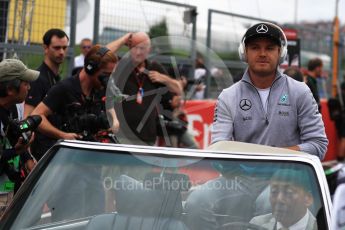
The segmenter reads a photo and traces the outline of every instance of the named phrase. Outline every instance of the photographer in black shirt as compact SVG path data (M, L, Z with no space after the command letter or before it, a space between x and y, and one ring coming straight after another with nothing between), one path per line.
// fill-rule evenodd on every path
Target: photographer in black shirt
M51 139L55 141L59 139L84 139L82 134L71 128L72 122L70 117L79 117L84 114L91 115L88 119L94 120L94 116L99 116L99 111L95 111L100 100L100 96L97 96L97 91L105 89L101 82L109 77L115 67L117 62L117 57L113 54L120 46L125 44L129 35L125 35L119 39L112 42L105 47L96 44L88 53L85 58L85 63L83 69L76 75L65 79L54 86L43 100L35 109L32 114L42 115L42 122L39 127L39 131ZM111 117L113 118L111 127L112 131L116 131L119 125L114 110L106 112L111 113ZM47 148L40 151L41 156L49 149ZM101 130L92 130L96 132ZM82 122L80 119L78 122Z
M117 40L113 41L105 47L98 45L92 47L85 57L85 61L83 69L78 73L61 81L51 88L44 99L35 109L32 114L42 115L42 122L39 128L40 132L55 141L59 139L68 139L72 140L79 139L91 141L99 141L95 136L104 129L97 121L104 112L112 118L111 124L108 124L112 131L116 132L119 126L114 109L108 109L104 111L104 93L100 92L106 87L105 84L115 67L117 62L117 58L114 53L118 48L126 43L129 35L125 35ZM66 179L71 186L63 193L59 190L54 191L54 195L48 198L47 203L52 215L52 220L57 221L72 217L77 219L81 213L73 208L86 202L80 194L87 192L89 197L86 214L91 216L101 213L104 209L100 208L99 203L104 203L104 192L100 180L101 172L99 168L88 167L87 169L90 173L76 176L72 175ZM90 181L100 181L99 186L91 186ZM85 184L87 191L79 184ZM41 153L44 154L45 150L42 149ZM72 165L76 168L80 165ZM72 207L67 210L66 207Z

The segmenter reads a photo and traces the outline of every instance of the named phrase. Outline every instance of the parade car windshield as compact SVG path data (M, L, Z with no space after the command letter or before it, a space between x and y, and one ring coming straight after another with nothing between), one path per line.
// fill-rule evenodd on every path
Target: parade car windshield
M306 226L302 229L329 229L320 186L314 168L309 164L299 161L270 159L232 157L226 154L217 154L200 157L201 152L186 154L171 154L143 151L142 153L123 150L103 150L60 146L41 170L39 177L31 180L36 182L27 186L25 198L16 201L17 205L5 219L14 218L9 229L148 229L260 229L272 229L291 225Z

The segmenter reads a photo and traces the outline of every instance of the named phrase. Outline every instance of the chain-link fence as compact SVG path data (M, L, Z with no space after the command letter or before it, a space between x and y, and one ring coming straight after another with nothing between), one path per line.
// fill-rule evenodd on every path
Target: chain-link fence
M164 1L120 0L115 1L100 1L99 36L99 43L105 44L129 32L142 31L149 33L151 37L162 36L181 36L191 38L196 37L193 34L193 22L190 14L196 7L194 6L179 4Z
M80 51L74 48L77 30L76 26L81 17L93 17L93 39L95 43L105 44L118 38L128 32L145 31L152 37L165 36L179 36L196 40L196 7L191 5L174 3L160 0L120 0L116 1L82 0L75 1L71 0L0 0L0 58L10 58L15 57L19 58L31 68L37 68L43 59L42 39L44 32L51 28L59 28L64 30L70 38L70 47L64 64L61 70L63 78L70 73L73 67L73 56ZM184 63L193 67L193 62L190 60L195 60L196 52L192 42L187 43L182 39L169 39L170 47L178 53L179 63ZM120 55L127 51L126 49L121 49ZM89 7L92 5L93 9ZM162 58L163 61L167 59Z
M148 33L153 40L152 56L163 56L159 52L163 49L155 49L156 44L154 38L165 36L169 36L165 42L171 52L174 53L178 63L188 65L192 73L194 68L192 60L195 60L196 54L196 49L193 44L196 39L196 6L182 4L159 0L119 0L115 1L101 1L95 5L95 11L99 13L99 17L96 13L94 25L96 25L94 33L94 43L106 44L129 32L143 31ZM169 69L173 68L169 58L162 57L158 57L159 61ZM118 53L121 55L128 50L123 47ZM175 37L181 37L191 39L179 39Z
M67 12L69 2L65 0L0 0L0 59L7 58L18 58L20 59L31 68L37 68L43 60L44 56L42 45L42 37L47 30L51 28L59 28L64 30L68 25L66 23L70 22ZM62 66L61 71L61 75L64 76L69 72L69 64L73 56L73 49L70 49L65 62ZM65 32L70 36L70 31Z
M300 41L301 53L301 65L302 69L307 70L308 66L308 62L312 59L317 57L321 59L323 63L323 70L324 70L322 78L317 78L318 87L320 98L328 98L331 96L332 84L332 66L333 44L332 46L333 39L332 24L328 23L320 23L315 26L315 24L299 24L301 25L288 24L282 25L285 27L292 28L297 31L297 35Z
M143 31L149 33L151 37L166 36L179 36L196 40L196 24L197 6L175 3L163 0L119 0L115 1L105 0L80 0L76 1L70 0L0 0L0 59L5 58L18 57L32 68L37 68L43 59L42 38L44 32L51 28L59 28L65 30L70 37L70 48L65 62L61 70L63 78L70 72L73 66L73 55L79 51L74 48L75 42L77 21L81 17L93 17L93 24L88 25L95 30L92 37L95 43L105 44L119 37L128 32ZM239 43L244 33L248 27L260 21L270 21L260 18L249 17L221 11L209 10L207 38L207 46L218 54L225 63L234 79L241 74L246 65L239 61L237 51ZM304 68L308 60L318 54L324 60L326 73L331 73L332 45L332 28L327 24L320 23L316 29L314 25L283 25L297 30L301 43L302 56L301 63ZM177 64L185 64L194 70L194 61L196 57L197 49L185 39L170 39L169 42L173 50L177 53ZM340 64L344 63L343 46L342 47ZM169 58L161 57L162 62L169 63ZM120 55L128 50L121 49ZM88 8L83 7L88 4ZM341 77L344 72L340 72Z
M278 23L269 20L226 12L214 10L209 10L208 21L207 46L216 51L225 62L235 81L242 73L246 65L240 62L238 56L238 47L244 33L249 27L261 21L268 21L276 24ZM296 30L298 38L300 42L301 56L300 65L303 69L307 69L308 60L317 57L322 58L324 69L323 77L318 80L321 98L327 98L331 96L330 94L332 86L332 57L333 53L332 38L333 35L331 23L319 23L315 28L315 24L298 24L300 25L286 24L280 25L283 29L287 28ZM340 55L340 63L344 62L342 53L345 47L341 46ZM212 83L208 82L210 85L209 89L212 90ZM339 76L345 74L340 70ZM212 78L208 78L210 82Z
M332 47L333 49L332 42L333 33L332 30L332 25L328 23L319 23L316 28L314 24L309 26L308 24L304 25L284 24L283 27L287 27L295 29L297 32L298 38L300 39L300 43L302 54L301 66L306 67L308 62L311 57L324 55L322 57L326 63L324 65L325 70L330 71L331 67Z

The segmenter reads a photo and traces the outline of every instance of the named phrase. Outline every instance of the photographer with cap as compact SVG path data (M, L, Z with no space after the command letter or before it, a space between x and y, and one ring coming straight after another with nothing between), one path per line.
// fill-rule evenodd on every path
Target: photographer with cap
M20 60L14 59L4 59L0 64L0 145L1 149L0 164L0 175L5 173L11 181L15 183L14 185L10 182L5 182L3 177L1 179L0 192L3 192L14 189L15 192L19 187L24 178L23 178L22 174L16 164L20 162L30 171L34 165L34 160L28 152L28 148L33 141L34 135L28 138L27 142L21 137L12 135L15 131L11 125L16 120L23 118L23 115L19 108L21 103L24 101L30 88L30 83L36 80L39 76L39 72L34 70L28 69ZM19 155L21 159L17 159Z
M266 22L262 22L250 27L246 32L239 46L239 53L240 59L249 64L241 80L230 87L223 90L219 97L216 105L212 130L212 143L224 140L231 140L286 148L311 154L323 159L327 150L328 141L321 115L318 110L317 104L309 88L302 82L297 81L280 72L278 67L285 59L287 52L287 41L284 33L281 28L274 24Z
M98 45L93 46L86 56L84 66L80 72L73 76L65 79L54 86L49 90L47 95L39 105L35 109L31 114L37 114L42 116L42 122L38 130L52 141L50 146L44 146L37 155L41 156L59 139L83 139L83 135L73 130L69 125L81 124L81 120L69 120L73 117L76 119L80 116L86 113L92 115L90 119L97 120L100 111L96 111L100 101L100 96L99 91L105 88L108 79L116 65L117 59L114 53L119 47L127 42L128 34L109 44L105 47ZM114 109L106 112L111 113L112 121L111 129L115 133L119 126ZM88 118L84 117L87 123ZM91 124L84 124L84 127ZM101 131L96 126L97 131Z

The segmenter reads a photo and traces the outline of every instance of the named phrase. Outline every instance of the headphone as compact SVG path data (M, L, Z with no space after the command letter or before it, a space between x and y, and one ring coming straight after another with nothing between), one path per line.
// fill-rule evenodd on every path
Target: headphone
M280 31L280 34L283 39L283 41L281 41L280 54L279 60L279 64L283 63L287 54L288 50L287 49L287 39L285 34L282 29L278 26L272 23L268 22L262 22L262 24L267 24L272 26L276 28ZM245 34L242 39L238 48L239 57L241 61L246 62L247 62L245 42L246 39ZM259 26L260 24L260 23L256 25ZM248 28L247 32L249 30ZM280 40L282 40L281 38Z
M89 57L86 59L85 60L84 67L85 71L88 75L92 75L98 71L99 69L102 57L108 52L110 51L107 47L101 46L99 50L96 53L97 56L99 56L99 59L96 61L92 60L88 60L91 58Z

